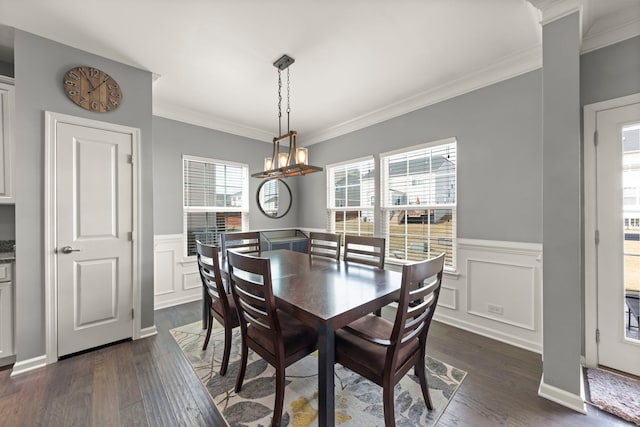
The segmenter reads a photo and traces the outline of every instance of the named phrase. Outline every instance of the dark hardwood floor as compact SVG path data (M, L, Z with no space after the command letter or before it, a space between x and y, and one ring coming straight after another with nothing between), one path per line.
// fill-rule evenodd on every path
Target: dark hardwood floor
M224 425L206 392L170 334L171 328L197 321L201 315L200 302L195 302L158 311L156 315L157 336L132 342L125 342L69 358L41 369L10 378L10 370L0 371L0 426L212 426ZM537 396L542 364L539 355L448 326L433 322L428 341L428 354L469 372L467 377L439 422L439 426L606 426L629 425L619 419L589 406L589 415L581 415Z

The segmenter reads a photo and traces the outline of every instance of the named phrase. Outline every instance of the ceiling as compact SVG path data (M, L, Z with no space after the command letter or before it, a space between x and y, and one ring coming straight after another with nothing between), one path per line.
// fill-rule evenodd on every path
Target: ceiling
M154 114L214 128L267 141L277 133L277 71L271 64L285 52L297 61L291 66L291 128L299 131L301 145L307 145L399 115L432 103L541 67L541 13L526 0L342 0L181 0L19 0L0 0L0 24L11 26L154 73L153 100ZM583 33L586 38L593 27L601 34L626 22L640 23L640 0L584 0ZM0 30L0 54L6 53L7 33Z

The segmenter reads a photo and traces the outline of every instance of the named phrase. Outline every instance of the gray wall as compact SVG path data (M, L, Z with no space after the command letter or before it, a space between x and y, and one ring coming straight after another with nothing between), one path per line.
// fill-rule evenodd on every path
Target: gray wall
M151 73L134 68L21 31L15 30L16 133L15 156L16 226L16 321L15 330L17 357L19 361L45 354L44 320L44 273L43 269L44 217L43 167L44 163L44 111L50 111L141 128L141 231L142 235L141 250L142 328L154 325L153 310L153 233L152 152L152 112ZM64 74L68 69L80 65L90 65L105 70L116 79L123 89L123 102L120 108L110 113L98 114L83 109L70 102L63 91L61 82Z
M154 182L154 222L155 234L179 234L183 233L182 154L237 162L248 164L250 174L262 169L264 158L270 156L272 146L264 142L154 116L152 121L154 136L153 146ZM303 178L296 177L285 180L292 190L293 204L291 211L282 219L272 219L262 214L257 207L256 196L257 189L262 180L255 178L249 179L250 223L251 229L268 229L294 227L298 226L297 207L297 182Z
M8 76L10 77L14 77L14 65L11 63L3 61L0 61L0 75Z
M581 105L586 105L597 102L620 97L640 92L640 36L582 55L580 59L580 77Z
M449 137L456 137L458 141L458 237L467 238L540 243L542 239L541 218L542 207L541 94L542 83L540 69L416 111L387 121L310 147L310 160L312 164L320 166L374 154L379 162L379 153ZM326 173L310 175L302 179L299 194L300 226L326 228Z
M543 254L544 259L543 280L543 337L544 383L577 395L580 395L580 365L582 318L581 279L582 241L581 212L581 170L579 62L579 12L544 25L543 30Z
M0 205L0 240L15 240L15 205Z

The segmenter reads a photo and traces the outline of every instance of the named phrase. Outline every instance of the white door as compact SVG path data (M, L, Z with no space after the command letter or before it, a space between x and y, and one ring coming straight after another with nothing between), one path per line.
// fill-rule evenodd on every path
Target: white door
M58 122L56 126L56 145L55 158L56 230L58 341L58 357L131 337L133 333L133 291L132 268L133 247L132 243L133 211L132 198L133 170L131 162L133 142L130 134Z
M598 364L640 376L640 342L636 328L628 324L628 317L625 313L626 297L636 295L640 290L640 222L640 103L626 106L598 112L596 118L598 141L596 149L596 185L597 215L596 219L599 241L597 248L597 295L599 342L598 347Z

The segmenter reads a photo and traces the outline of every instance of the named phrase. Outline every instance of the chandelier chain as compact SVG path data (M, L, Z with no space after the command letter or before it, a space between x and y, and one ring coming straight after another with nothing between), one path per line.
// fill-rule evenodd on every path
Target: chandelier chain
M287 131L290 132L290 114L291 110L290 105L290 72L288 67L287 70L287 111L286 109L287 115Z
M282 92L282 86L281 71L282 70L278 69L278 110L279 130L279 135L283 134L282 133L281 128L281 121L282 115L281 111L282 97L281 90Z

